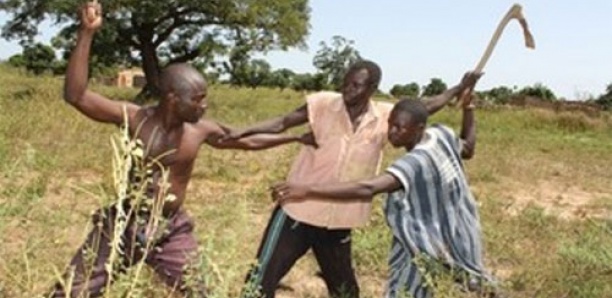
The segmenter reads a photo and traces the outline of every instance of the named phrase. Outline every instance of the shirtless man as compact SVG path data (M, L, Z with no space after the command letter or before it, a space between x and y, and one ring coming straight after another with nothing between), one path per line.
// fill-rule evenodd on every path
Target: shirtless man
M186 64L170 65L161 72L160 85L162 96L158 105L150 107L143 107L127 102L114 101L87 89L88 81L88 61L94 33L102 26L101 7L98 3L88 3L81 9L81 26L78 34L76 46L70 58L65 79L64 99L84 115L98 122L115 124L119 126L127 124L131 138L141 140L145 149L143 153L144 160L151 160L165 154L157 167L152 167L145 193L152 201L162 191L159 186L162 172L168 172L169 193L175 199L163 202L163 217L167 222L166 229L161 238L154 239L148 231L140 226L134 218L127 218L128 225L121 237L124 243L121 271L142 259L155 270L165 283L191 297L203 297L203 289L184 289L184 269L198 247L192 233L193 222L181 207L185 199L185 193L200 146L205 143L217 148L256 150L292 142L301 141L302 137L271 135L259 135L238 140L218 142L226 134L221 125L202 117L207 107L207 84L199 72ZM71 285L56 284L50 297L66 297L69 288L69 297L97 297L101 295L111 276L105 267L112 250L111 243L115 220L118 215L117 206L111 206L98 211L93 217L94 227L82 247L78 250L71 263L74 278ZM87 251L96 251L93 263ZM88 11L96 11L94 16L88 15ZM132 174L129 183L136 183ZM145 251L142 247L151 248Z

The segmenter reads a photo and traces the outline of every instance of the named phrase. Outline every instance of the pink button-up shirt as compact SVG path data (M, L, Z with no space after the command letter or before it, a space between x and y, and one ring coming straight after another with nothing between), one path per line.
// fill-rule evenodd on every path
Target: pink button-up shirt
M377 102L371 102L369 107L356 130L354 130L342 98L342 94L331 92L318 92L307 97L309 123L318 144L318 150L308 146L303 147L293 164L288 176L288 182L298 182L304 184L325 184L358 180L375 176L379 170L382 157L382 151L387 140L388 118L393 105L389 103ZM337 200L315 197L309 197L304 200L285 202L282 206L283 210L294 219L311 225L333 229L351 228L361 226L367 222L371 208L371 199Z

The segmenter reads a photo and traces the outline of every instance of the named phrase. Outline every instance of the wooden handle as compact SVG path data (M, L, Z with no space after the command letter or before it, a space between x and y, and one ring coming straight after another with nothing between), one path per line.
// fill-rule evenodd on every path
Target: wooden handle
M514 4L499 23L486 49L475 68L474 71L479 73L482 72L492 53L503 31L509 22L513 19L517 19L523 30L525 41L526 47L531 48L535 48L535 43L532 35L529 29L526 21L522 13L522 7L518 4ZM469 96L471 92L464 92L460 95L459 102L463 102L467 96Z
M514 19L525 20L522 16L522 7L515 3L500 22L497 27L486 49L481 58L474 71L478 72L482 72L485 66L501 36L502 32L510 21L510 20Z

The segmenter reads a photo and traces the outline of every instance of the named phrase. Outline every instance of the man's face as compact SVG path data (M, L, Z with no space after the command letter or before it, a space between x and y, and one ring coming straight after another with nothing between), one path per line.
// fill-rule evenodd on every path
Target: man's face
M199 121L206 111L207 107L207 87L203 80L187 80L186 84L175 93L176 99L176 112L179 119L185 122L194 123Z
M400 147L404 147L408 150L412 149L420 142L425 126L423 123L418 124L413 121L408 113L402 112L397 112L395 109L391 114L388 121L388 139L392 146L397 148Z
M361 69L348 74L344 78L342 89L343 100L347 106L352 106L356 104L362 103L369 100L374 91L374 87L372 85L369 81L370 77L367 69Z

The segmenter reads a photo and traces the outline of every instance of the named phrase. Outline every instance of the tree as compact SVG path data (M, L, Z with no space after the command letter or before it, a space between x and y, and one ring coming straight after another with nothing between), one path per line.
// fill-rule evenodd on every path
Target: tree
M306 74L299 74L295 75L293 82L292 88L297 91L318 91L328 89L327 83L326 82L327 78L324 74L320 73L314 74L304 73Z
M404 97L414 98L418 97L420 92L420 88L418 84L415 82L414 82L404 85L397 84L393 86L389 93L393 96L397 98Z
M8 64L14 67L20 68L25 67L25 61L23 55L24 54L15 54L8 59Z
M504 86L498 86L500 87L496 87L484 92L482 92L484 96L485 97L497 104L504 104L508 102L509 100L514 94L513 90L508 87Z
M103 0L105 25L97 37L93 49L93 56L98 56L95 60L101 63L139 63L142 67L151 91L156 95L160 68L170 62L187 62L200 59L211 60L214 55L225 54L225 50L233 47L239 39L248 52L280 49L284 50L293 46L303 46L305 37L308 33L310 11L307 0L212 0L208 1L192 0L159 1ZM67 48L74 43L77 7L81 1L65 0L5 0L0 3L0 9L12 15L11 19L4 25L2 35L6 40L19 39L24 44L30 43L38 32L37 25L47 17L51 17L59 24L67 24L56 39L57 44Z
M247 86L254 88L264 84L264 82L268 81L271 74L271 68L270 64L266 61L261 59L254 59L250 61L247 73Z
M551 89L540 83L536 83L535 85L525 87L519 91L519 94L527 96L530 96L538 98L543 100L550 101L554 101L557 99L555 95L552 91Z
M23 55L24 65L27 70L37 75L43 74L44 72L52 70L56 58L54 50L49 46L39 43L30 46L26 46L23 51Z
M607 87L605 93L595 100L595 103L599 105L605 110L612 110L612 83L610 83Z
M284 68L283 69L279 69L272 72L268 78L264 85L270 87L275 87L281 89L281 91L292 85L296 74L292 71L288 69Z
M437 78L432 78L429 84L425 86L424 87L422 96L433 96L438 95L442 93L447 90L447 85L441 79Z
M344 75L349 66L362 58L359 53L354 47L354 42L341 36L333 36L331 45L328 46L325 42L321 42L320 45L321 49L318 50L313 60L313 65L325 76L326 84L337 90L339 90L343 82Z

